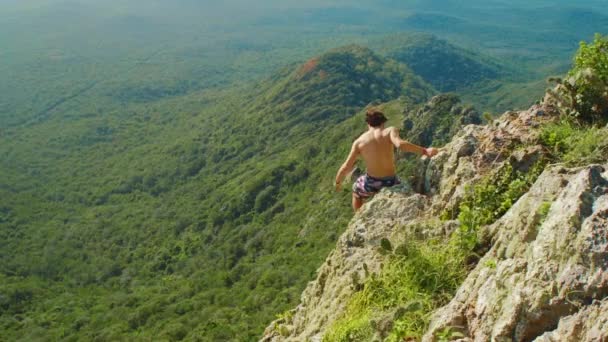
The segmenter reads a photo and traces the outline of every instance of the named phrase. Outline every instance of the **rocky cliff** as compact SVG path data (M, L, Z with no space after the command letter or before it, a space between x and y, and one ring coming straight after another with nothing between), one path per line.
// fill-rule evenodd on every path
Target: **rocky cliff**
M403 336L396 339L389 334L398 324L400 314L411 309L406 305L385 306L370 311L363 324L369 327L366 333L346 332L338 340L398 340L525 341L606 341L608 337L608 165L597 164L573 168L547 162L547 148L539 144L539 128L557 117L552 106L535 105L527 111L506 113L490 125L467 125L438 155L424 163L419 176L424 189L415 192L407 188L385 189L356 214L323 265L319 268L317 277L303 292L300 304L267 327L262 341L308 341L337 340L327 333L348 313L349 302L382 272L390 260L393 248L411 240L438 239L450 244L449 238L464 227L462 212L476 185L499 179L506 169L513 174L526 176L504 188L495 187L496 197L506 192L524 189L523 196L510 196L489 214L492 222L480 221L475 245L464 266L467 270L461 285L450 298L437 302L442 306L432 312L421 337Z
M491 241L491 248L466 279L450 303L436 312L424 340L435 341L438 332L451 329L474 341L504 340L527 341L602 341L608 338L608 311L602 310L608 302L608 241L608 179L607 166L592 165L587 167L572 169L556 166L547 168L529 191L500 219L484 230ZM543 206L549 211L543 214Z

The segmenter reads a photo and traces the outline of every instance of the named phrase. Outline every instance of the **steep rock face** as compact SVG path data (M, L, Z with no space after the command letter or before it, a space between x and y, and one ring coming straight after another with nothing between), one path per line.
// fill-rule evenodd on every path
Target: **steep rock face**
M527 194L522 197L502 218L487 228L486 233L493 242L490 250L480 261L464 282L452 301L436 313L424 340L434 342L436 333L445 329L458 330L473 341L504 340L529 341L557 327L561 318L574 314L595 300L601 300L608 295L608 224L608 179L607 166L594 165L579 169L568 169L558 166L547 168ZM574 319L564 319L561 329L553 333L560 337L575 332L569 330Z
M506 340L529 341L537 338L541 341L601 341L606 339L606 299L608 290L608 165L591 165L583 168L571 169L556 165L546 168L527 193L522 197L497 222L483 228L481 233L488 251L469 274L453 299L434 314L424 341L435 341L445 337L447 332L459 332L468 341ZM267 328L263 341L320 341L329 327L343 315L349 300L371 274L379 272L386 258L379 247L383 238L395 241L408 229L415 230L417 226L434 227L435 231L413 232L419 235L448 235L459 223L454 220L438 222L438 214L454 212L464 197L468 186L508 164L515 170L526 173L545 154L544 148L537 146L539 125L555 118L550 107L534 106L527 111L506 113L492 124L484 126L469 125L421 169L418 192L397 192L385 190L368 203L355 216L336 247L319 270L317 278L304 291L300 305Z
M608 330L608 299L602 301L593 303L587 306L576 314L561 319L558 328L553 331L544 334L535 340L541 342L566 341L605 341L607 338L606 333Z
M499 220L483 232L485 239L491 241L491 248L467 278L451 302L436 313L424 340L435 340L436 333L447 329L461 332L474 341L503 340L529 341L560 324L560 329L546 338L576 341L572 336L594 336L595 326L605 326L605 314L591 315L596 321L585 321L585 326L575 323L581 321L580 315L565 319L587 305L608 295L608 186L606 166L595 165L580 169L568 169L558 166L548 168L525 195ZM527 111L506 114L491 126L469 126L450 144L452 153L442 154L432 160L426 171L425 190L434 195L433 210L436 214L457 207L464 195L466 187L501 162L509 162L515 169L525 172L543 153L542 147L534 145L538 133L533 129L545 120L552 120L544 108L536 106ZM519 144L531 147L506 154Z
M457 207L465 193L467 187L494 169L498 168L502 163L509 162L515 170L526 172L544 153L542 147L535 145L538 138L537 128L543 123L554 120L551 109L533 105L529 110L520 112L508 112L491 124L486 126L472 125L466 126L450 143L419 172L420 178L414 182L422 185L419 191L433 196L432 206L434 214L439 215L443 210L452 211ZM529 146L518 150L517 146Z
M332 251L318 271L317 279L309 284L302 294L300 305L285 318L274 322L267 328L262 341L320 341L325 331L343 312L352 294L360 289L369 274L379 272L384 257L380 250L381 239L388 237L395 226L404 225L409 221L421 215L427 201L427 197L417 194L413 194L407 189L391 189L391 191L385 190L355 215L344 234L339 239L336 249Z

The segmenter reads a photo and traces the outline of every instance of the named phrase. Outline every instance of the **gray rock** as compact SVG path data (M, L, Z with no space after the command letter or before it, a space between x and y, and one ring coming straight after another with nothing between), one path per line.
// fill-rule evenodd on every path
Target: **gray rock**
M595 302L585 307L577 313L560 319L558 326L555 330L545 333L534 340L538 342L577 341L584 342L603 342L608 340L608 299Z
M378 273L386 256L382 251L381 241L390 237L395 226L404 226L413 219L420 216L428 202L427 197L401 189L384 189L360 210L352 219L347 229L338 241L337 245L317 272L317 278L308 284L301 297L301 302L295 310L293 317L288 321L275 321L266 330L262 341L320 341L326 329L343 314L349 298L356 292L361 290L361 286L372 273ZM387 329L388 322L381 320L382 329Z
M455 326L465 327L466 335L474 341L505 340L529 341L555 328L562 318L574 314L593 300L600 300L608 296L608 250L605 237L608 231L608 181L603 174L606 168L597 165L571 170L558 166L547 169L528 192L500 219L488 228L486 232L494 242L490 250L480 261L477 267L471 272L450 303L436 312L424 340L435 341L435 334L445 328ZM552 203L546 219L541 222L538 214L541 207L548 202ZM489 268L490 260L495 264L496 268Z

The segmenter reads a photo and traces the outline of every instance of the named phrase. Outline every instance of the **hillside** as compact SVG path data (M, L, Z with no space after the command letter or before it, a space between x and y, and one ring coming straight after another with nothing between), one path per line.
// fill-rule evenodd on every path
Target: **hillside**
M0 55L3 59L0 69L4 77L0 87L0 124L3 129L47 119L55 115L97 115L119 110L133 102L153 102L164 98L255 81L290 63L298 62L307 56L317 55L334 47L354 43L368 46L377 51L374 41L383 39L389 47L399 49L399 41L385 40L387 35L413 35L414 31L434 35L449 42L452 52L454 45L512 66L508 69L527 75L524 92L519 84L504 88L482 106L476 101L493 88L500 87L500 83L489 84L482 94L475 94L466 99L482 110L498 113L511 108L528 108L531 99L542 96L544 83L536 83L551 74L564 73L570 66L570 57L580 39L590 39L593 33L605 27L608 13L600 0L588 0L574 4L551 1L529 3L524 1L468 1L466 7L452 1L366 1L331 3L316 1L291 7L298 2L271 0L255 9L243 1L215 3L188 1L175 2L160 0L151 5L139 0L128 2L113 0L97 3L87 0L74 0L67 3L57 0L4 1L0 5L0 41L5 48Z
M440 92L448 92L470 87L475 84L503 77L510 72L505 66L490 58L458 47L432 35L417 35L392 37L390 47L385 47L382 52L389 57L407 65L416 73Z
M283 111L287 115L292 115L297 108L303 112L307 120L317 120L320 118L311 113L318 112L317 106L325 105L326 109L336 106L346 107L348 116L358 109L372 102L381 103L404 96L417 102L424 100L433 90L412 71L407 66L379 56L367 48L354 45L335 49L319 57L312 58L297 69L285 83L280 85L271 96L270 103ZM323 113L317 113L323 118Z
M527 108L539 98L544 93L546 86L543 74L556 71L541 71L536 67L530 68L520 61L515 62L507 58L499 58L481 52L478 46L465 48L432 34L422 33L401 33L370 41L369 46L383 55L407 65L416 73L440 92L452 92L462 98L465 102L474 104L477 109L494 113L498 113L508 110Z
M285 69L259 85L261 93L255 96L259 99L252 103L252 117L247 114L247 120L256 120L256 114L261 118L261 126L254 129L264 130L265 136L274 137L272 130L283 129L287 129L291 132L313 130L319 133L320 126L335 124L351 117L365 106L372 103L377 104L397 99L402 103L417 103L425 100L436 91L407 67L392 60L380 56L367 48L355 45L334 49L322 55L314 57L300 65ZM265 128L268 123L271 130Z
M472 106L462 104L460 98L453 94L442 94L433 97L427 103L418 105L413 108L406 111L403 116L402 132L411 142L424 146L429 146L434 145L441 146L448 142L452 137L456 135L463 126L470 124L481 124L481 116Z
M327 227L345 225L349 216L348 193L334 194L331 181L352 140L364 127L360 110L369 102L380 103L392 98L400 108L431 96L433 89L407 68L358 46L347 46L316 57L309 62L286 69L263 81L226 90L210 90L132 102L104 115L94 115L79 106L80 97L71 103L71 111L53 110L53 115L37 122L10 128L0 138L0 154L4 160L0 172L0 296L2 339L17 340L56 339L79 340L85 339L112 340L143 338L222 340L251 340L258 336L275 314L295 304L298 295L341 232Z

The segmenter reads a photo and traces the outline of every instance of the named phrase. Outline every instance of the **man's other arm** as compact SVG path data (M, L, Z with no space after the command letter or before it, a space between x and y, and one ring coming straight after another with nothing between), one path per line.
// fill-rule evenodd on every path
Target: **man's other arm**
M400 138L398 129L394 127L390 127L390 137L391 141L395 147L402 151L406 152L415 153L420 155L433 156L439 152L436 148L426 148L411 143Z
M352 146L351 150L346 160L339 169L335 178L336 190L340 191L341 187L341 183L344 178L348 172L350 172L353 168L360 152L357 146L357 142L355 141Z

